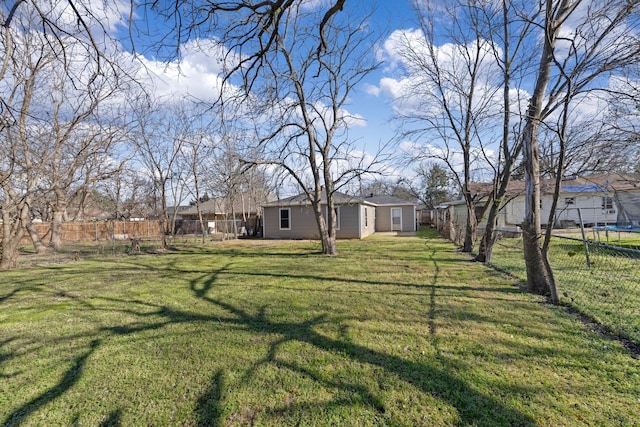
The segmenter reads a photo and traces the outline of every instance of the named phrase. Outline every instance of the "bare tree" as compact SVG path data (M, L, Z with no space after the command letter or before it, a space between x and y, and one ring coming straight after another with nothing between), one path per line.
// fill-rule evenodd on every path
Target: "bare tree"
M141 217L148 218L156 214L156 206L154 194L155 189L152 181L146 177L142 175L141 171L134 169L132 162L126 166L121 172L96 184L97 190L110 202L111 210L108 217L114 220Z
M499 6L490 2L482 8L482 27L487 39L491 41L491 45L496 63L501 72L502 82L502 129L497 159L487 162L493 170L492 191L488 194L486 203L483 209L482 217L487 221L475 260L487 263L491 261L493 248L498 235L497 225L498 213L508 203L507 192L518 159L522 151L521 126L523 90L519 90L523 85L528 70L533 61L533 51L530 40L535 33L532 21L539 13L539 9L525 1L502 0ZM513 88L517 89L514 97Z
M500 76L500 69L496 66L492 41L486 38L483 25L486 21L482 9L475 4L461 2L444 6L428 1L413 3L420 21L419 30L396 33L395 37L407 76L402 98L396 99L396 116L403 123L402 138L428 141L411 153L412 158L436 160L447 166L465 202L467 213L462 251L469 252L473 250L477 226L476 201L470 187L474 167L479 167L485 156L485 151L495 139L495 122L501 111L496 105L500 90L499 82L495 76ZM448 26L438 25L441 21L450 22Z
M524 252L527 274L527 286L529 291L550 296L553 301L559 301L552 270L548 257L550 226L544 240L541 232L540 201L540 157L539 130L541 125L548 125L550 116L559 110L559 115L564 116L557 131L561 144L561 157L566 147L566 127L571 102L583 94L611 89L607 86L608 78L639 62L640 45L637 35L639 2L611 0L597 2L593 1L548 0L542 3L544 16L542 24L543 44L534 87L526 116L523 136L526 191L525 219L522 225L524 237ZM560 158L557 163L559 167L555 172L556 179L555 206L563 173L564 159Z
M2 41L6 55L3 62L1 91L3 104L2 119L3 125L0 153L2 160L0 164L0 196L3 224L2 255L0 262L0 269L7 269L16 266L19 245L26 230L31 228L31 207L41 194L37 189L43 176L44 168L42 153L47 151L42 138L47 132L43 130L44 118L33 113L46 102L42 101L43 92L37 90L45 81L56 61L56 57L49 48L49 44L45 35L28 31L30 16L19 16L26 31L16 31L5 27L5 37ZM43 251L45 247L36 233L31 233L36 250Z
M167 23L168 30L160 36L161 42L150 45L155 48L155 56L170 59L180 56L180 46L189 40L200 38L207 38L213 34L228 47L228 57L223 59L229 64L225 74L225 81L238 73L242 78L242 87L248 95L266 67L269 68L270 57L280 49L278 45L282 35L290 30L289 16L298 14L302 9L319 6L310 4L305 0L280 0L256 2L252 0L232 0L204 2L183 2L179 0L162 2L150 1L141 3L145 13L163 18ZM345 0L332 0L322 4L323 8L309 29L314 43L313 48L317 54L323 53L330 45L327 39L330 23L345 7ZM149 29L136 27L136 21L130 20L132 34L148 34ZM138 46L132 38L131 43L136 51L146 47ZM131 0L132 8L135 3Z
M116 160L115 149L127 136L127 123L121 120L126 114L118 114L113 104L107 105L109 99L119 95L123 97L122 87L117 86L119 79L114 76L103 76L99 79L94 79L94 83L86 85L89 90L77 90L66 77L70 72L49 75L51 109L49 115L49 134L43 136L42 146L45 151L40 153L46 156L42 160L45 169L43 179L48 191L53 193L51 234L50 243L54 249L60 250L62 245L61 228L67 217L67 209L72 200L97 182L120 172L126 159Z
M638 128L640 121L640 115L637 107L640 103L640 92L636 86L636 82L627 81L623 76L612 80L617 89L613 92L606 90L597 93L590 92L583 95L584 102L572 101L560 114L556 114L547 121L540 134L540 151L541 175L552 178L556 176L557 170L564 170L565 174L582 175L591 173L630 172L637 164L634 160L639 149L638 142ZM560 159L564 159L564 165L559 165ZM590 110L598 112L594 115Z
M121 75L123 71L117 61L112 58L113 47L119 43L110 36L110 25L114 24L113 19L122 20L132 10L133 2L129 3L124 0L119 0L108 2L83 2L75 0L7 0L0 8L0 22L2 26L5 45L5 58L11 57L13 49L18 46L13 39L12 30L36 32L46 36L48 49L55 55L60 62L62 71L71 69L70 64L78 58L70 52L71 47L83 50L83 63L93 64L94 68L85 70L90 73L88 81L104 74ZM70 73L67 77L70 82L82 86L82 81L76 81L78 74ZM0 71L0 80L4 79L8 64L5 60ZM0 98L0 104L5 108L9 108L4 94Z
M203 182L205 179L205 174L208 169L207 164L211 159L215 147L212 138L202 129L192 129L186 137L186 141L182 148L180 163L184 165L184 169L191 172L187 179L186 189L191 192L194 198L198 218L202 232L202 242L205 243L205 224L201 209Z
M262 87L257 96L262 102L260 122L258 130L260 142L264 148L264 159L254 159L255 164L273 164L285 170L307 197L313 208L324 254L336 255L336 226L334 194L352 179L371 170L377 159L367 159L349 137L348 130L359 118L349 113L346 109L350 96L360 81L378 65L370 59L371 35L365 26L366 18L356 19L350 14L336 15L324 23L322 36L318 35L317 28L323 14L317 11L300 8L284 12L279 23L275 54L265 62L261 79ZM322 44L327 45L322 49L316 48Z
M173 110L176 114L170 116L168 107L159 103L154 105L144 105L137 108L136 115L137 120L136 151L136 156L144 167L149 178L153 184L157 218L162 232L162 242L163 248L168 248L167 235L173 235L175 229L173 221L169 220L168 200L170 195L175 205L179 205L184 187L184 176L185 171L178 167L181 150L185 143L185 121L184 110L177 108Z
M15 265L18 245L26 229L38 251L47 250L32 226L33 207L37 206L39 200L54 194L52 245L60 247L59 226L69 200L74 197L74 189L97 179L87 160L98 152L105 157L105 140L95 136L97 107L119 87L118 63L109 57L105 35L100 40L94 39L91 27L100 23L93 14L83 15L84 6L76 7L75 3L54 0L38 2L23 0L13 2L0 9L0 16L3 26L2 48L5 54L0 70L1 82L0 91L3 155L7 161L2 161L2 207L4 235L1 268L9 268ZM107 129L101 125L100 133ZM70 15L78 19L69 20Z

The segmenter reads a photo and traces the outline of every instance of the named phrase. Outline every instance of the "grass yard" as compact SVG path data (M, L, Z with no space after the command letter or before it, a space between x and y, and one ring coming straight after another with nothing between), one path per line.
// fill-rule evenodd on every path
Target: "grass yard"
M549 259L552 266L561 300L605 327L612 333L631 341L640 349L640 257L637 253L620 251L594 244L589 245L590 267L587 266L584 244L578 241L552 237L549 253ZM522 239L501 239L495 246L492 264L515 275L525 281L526 276L522 245Z
M442 426L465 425L492 426L640 426L640 363L618 343L599 336L562 308L546 305L538 297L521 293L513 280L472 261L432 234L415 237L379 237L339 243L338 258L319 256L316 242L241 241L181 249L167 253L103 257L0 274L0 426L234 426L339 425Z

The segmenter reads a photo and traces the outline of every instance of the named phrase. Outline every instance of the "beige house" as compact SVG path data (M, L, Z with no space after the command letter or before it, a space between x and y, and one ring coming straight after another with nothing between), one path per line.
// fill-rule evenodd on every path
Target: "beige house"
M377 232L414 232L416 228L416 207L414 203L391 196L379 196L359 197L351 196L341 193L334 193L334 199L337 225L336 237L341 239L356 238L363 238ZM311 203L305 194L295 196L263 204L263 234L264 238L285 239L319 239L319 231ZM323 207L326 211L326 202L322 201Z

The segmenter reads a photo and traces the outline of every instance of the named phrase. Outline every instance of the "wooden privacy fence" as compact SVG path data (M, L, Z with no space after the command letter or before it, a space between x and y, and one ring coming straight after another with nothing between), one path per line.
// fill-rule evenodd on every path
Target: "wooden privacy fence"
M83 241L110 240L127 240L131 238L159 238L162 236L158 221L92 221L90 222L72 222L62 223L62 242ZM49 241L51 230L51 223L35 223L34 227L40 237L45 241ZM21 243L27 244L32 241L26 232ZM0 226L0 240L2 237L2 230Z

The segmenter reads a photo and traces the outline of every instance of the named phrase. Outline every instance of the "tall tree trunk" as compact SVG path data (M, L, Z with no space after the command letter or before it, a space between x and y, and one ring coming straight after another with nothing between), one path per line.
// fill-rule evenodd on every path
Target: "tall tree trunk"
M503 38L504 42L503 51L503 112L501 149L504 161L504 170L496 170L496 181L488 209L486 229L480 244L479 250L475 260L484 263L490 263L492 258L492 251L497 238L497 229L498 213L504 205L504 198L507 192L515 160L522 150L522 144L517 142L512 152L509 145L511 130L510 122L511 108L511 76L513 59L518 49L518 43L512 57L510 45L509 8L506 0L502 0L502 6Z
M233 236L234 240L237 239L238 233L238 229L236 219L236 213L234 205L232 200L231 208L232 226Z
M336 240L335 236L331 236L328 232L323 234L322 239L322 254L334 256L337 255L337 251Z
M523 135L523 158L525 177L525 217L522 225L524 248L524 256L527 274L527 290L533 293L550 296L554 302L559 302L553 275L546 251L542 251L542 243L540 201L540 169L538 135L539 126L542 118L544 100L551 73L551 67L554 62L554 53L556 41L562 24L576 7L580 3L567 0L561 0L558 4L551 0L547 0L545 4L544 43L533 92L529 105Z
M495 192L493 199L489 207L489 211L487 215L487 225L480 246L478 254L474 260L485 263L491 262L493 247L497 239L497 226L498 214L500 210L504 205L504 199L506 195L513 167L513 161L521 151L522 145L518 145L512 154L508 153L508 147L505 151L505 163L503 173L499 175L499 186ZM502 142L507 144L507 141Z
M334 183L329 166L330 162L328 151L325 151L323 157L323 166L324 180L325 184L322 188L326 194L327 208L326 216L327 220L326 223L327 227L326 238L322 237L325 242L323 242L324 254L333 256L337 255L337 244L336 240L337 222L334 198Z
M325 216L322 212L322 204L314 202L312 204L320 237L322 248L322 253L326 255L337 255L336 247L335 236L332 237L329 232L327 221L328 221Z
M543 236L541 230L539 149L537 137L538 133L538 121L528 119L528 123L525 127L523 137L525 176L525 217L522 224L524 257L527 275L527 291L537 294L548 296L555 302L559 301L550 264L548 260L546 251L542 250Z
M24 233L24 229L22 229L16 233L6 233L3 235L1 256L0 261L0 270L8 270L16 267L19 251L20 242ZM3 227L6 231L7 226Z
M9 233L4 235L2 242L2 249L0 261L0 270L6 270L14 268L17 264L17 262L19 251L20 241L23 235L23 229L16 234ZM6 231L6 227L4 227Z
M315 194L315 200L312 201L312 205L316 219L322 247L322 254L333 256L337 255L337 251L335 231L335 217L333 209L332 195L323 187L321 187L320 192L325 191L327 195L327 216L322 212L321 195Z
M167 235L169 232L169 224L167 208L166 193L166 179L162 178L160 182L161 182L161 211L159 217L159 223L160 229L162 233L162 248L167 250L168 246ZM173 237L173 230L170 231Z

